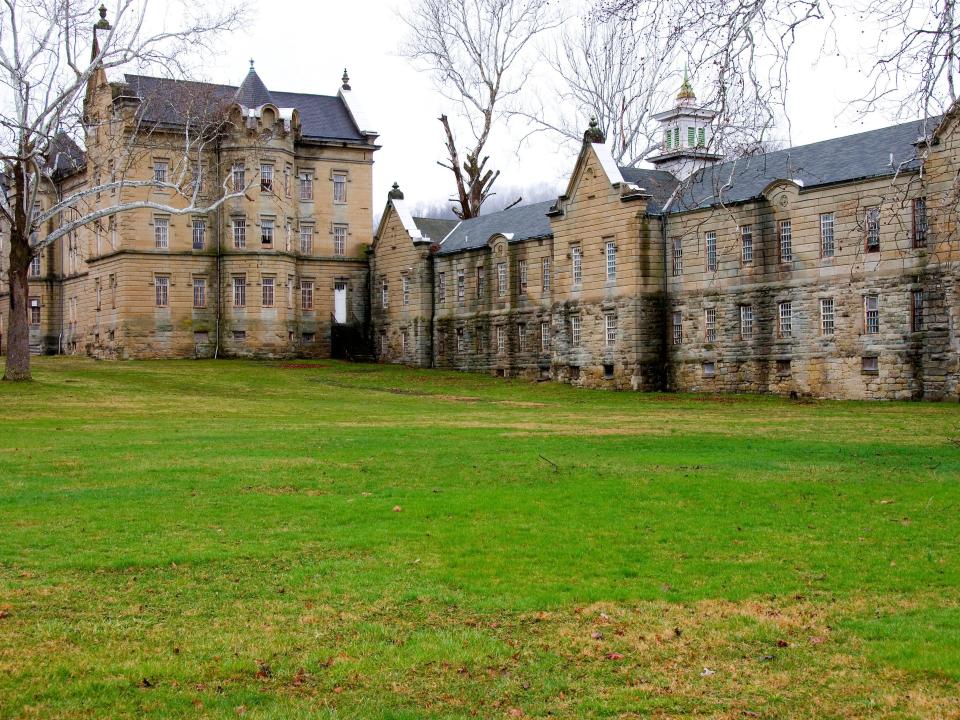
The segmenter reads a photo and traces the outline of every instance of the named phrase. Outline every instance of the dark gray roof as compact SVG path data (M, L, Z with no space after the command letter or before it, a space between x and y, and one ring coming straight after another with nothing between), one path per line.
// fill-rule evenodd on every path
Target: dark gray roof
M440 248L439 254L448 254L485 246L491 237L496 234L512 234L511 243L529 239L551 236L552 232L547 214L554 202L548 201L529 205L520 206L462 221L446 238Z
M648 212L656 214L660 213L676 189L679 183L675 176L666 171L631 167L619 167L621 174L625 181L639 186L652 196L648 204Z
M145 122L182 125L188 117L200 117L202 113L220 112L236 99L238 88L233 86L132 75L125 75L126 87L125 91L142 100L141 114ZM302 133L305 138L357 142L363 142L364 138L352 120L341 97L274 91L268 93L277 107L296 107L300 113Z
M798 180L806 187L892 175L896 172L912 171L919 168L915 144L918 139L929 135L938 123L938 118L925 121L914 121L875 130L717 164L695 173L670 208L671 213L712 206L719 202L738 203L758 197L771 182L780 179ZM893 166L889 161L893 154Z
M422 235L434 242L438 243L442 241L454 228L458 224L457 220L418 217L413 217L414 223Z
M54 176L58 179L69 175L83 168L86 163L86 156L84 152L70 136L63 132L59 132L51 139L46 152L46 161L53 171Z
M236 95L236 100L245 107L250 108L256 108L268 103L276 104L271 96L269 91L255 70L252 61L248 74L241 85L238 89Z

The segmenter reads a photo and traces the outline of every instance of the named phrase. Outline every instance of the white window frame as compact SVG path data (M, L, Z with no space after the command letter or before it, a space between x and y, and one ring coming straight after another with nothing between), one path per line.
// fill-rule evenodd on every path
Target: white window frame
M202 218L192 218L192 249L197 250L201 250L205 249L206 220Z
M273 308L275 305L275 293L276 281L273 276L261 277L261 287L262 291L261 295L262 307L267 308Z
M524 351L526 348L526 325L523 323L517 323L517 351Z
M870 252L876 252L880 250L880 206L866 207L865 214L865 251Z
M272 194L274 190L273 182L274 178L274 165L271 163L261 163L260 168L260 186L261 192Z
M410 277L406 274L401 275L402 291L402 304L404 307L409 306L410 302Z
M155 249L169 249L169 241L170 219L168 216L154 216L154 227Z
M314 292L315 288L313 280L301 280L300 284L301 296L301 310L309 312L314 310Z
M574 315L570 317L570 342L572 347L579 347L581 342L581 319L579 315Z
M386 309L389 307L389 284L387 279L383 278L380 285L381 297L381 308Z
M753 327L754 321L753 306L749 304L739 305L740 311L740 337L744 340L752 338L753 334Z
M672 313L672 329L673 345L679 345L683 344L684 337L683 328L683 320L682 311L677 310Z
M548 321L541 321L540 326L540 337L541 351L545 351L549 350L550 346L551 335L550 322Z
M507 290L507 266L505 262L502 262L497 264L497 288L499 297L505 297Z
M820 214L820 235L821 257L826 258L835 256L836 249L835 238L835 216L833 212Z
M683 275L683 254L682 241L679 237L672 240L672 277L679 277Z
M233 295L233 308L246 308L246 275L232 275Z
M611 281L616 280L617 272L616 259L617 261L616 253L617 247L616 242L612 240L608 240L605 244L606 272L606 280Z
M778 304L778 335L782 338L788 338L792 337L792 301L783 301Z
M204 309L206 306L206 278L202 277L195 277L192 279L193 301L193 309Z
M819 302L820 308L821 324L821 334L825 336L831 336L835 334L836 327L835 326L835 303L833 298L820 298Z
M716 232L712 231L706 233L705 238L706 259L707 271L715 272L718 268L717 247L717 241Z
M347 192L348 174L345 172L334 172L331 177L333 185L333 204L347 204Z
M865 334L879 334L880 330L879 303L879 296L874 294L864 296L863 304L864 308L864 330Z
M788 219L778 221L779 255L779 261L782 263L792 262L793 258L792 249L792 221Z
M740 228L741 244L741 262L744 266L753 264L754 255L752 227L751 223Z
M580 245L571 245L572 285L575 287L579 287L582 283L582 249Z
M154 175L154 182L159 183L167 183L167 177L169 169L169 163L165 160L155 160L153 165Z
M333 226L334 256L344 256L346 249L346 242L348 233L348 229L347 225L341 224L337 224Z
M551 261L549 258L545 258L542 262L542 287L543 291L549 291L551 286Z
M716 307L709 307L704 309L705 342L710 343L716 342Z
M261 245L264 246L268 245L271 246L274 244L275 234L275 220L271 218L261 218L260 223Z
M615 313L605 313L604 317L605 325L605 345L608 347L612 347L616 345L617 341L617 317Z
M235 249L242 249L246 247L246 218L233 218L232 222L233 238L233 245Z
M498 325L496 328L496 332L497 354L504 354L506 350L506 342L505 338L506 334L504 325Z
M313 239L315 231L315 227L313 223L305 223L301 222L299 226L299 251L301 255L309 255L313 254Z
M465 270L461 269L457 269L457 299L461 301L465 299Z
M170 277L167 275L155 275L154 281L155 287L155 299L156 307L163 308L169 307L169 299Z
M517 261L518 289L518 294L525 294L527 290L527 262L524 258Z
M312 171L301 171L298 176L298 190L299 200L302 202L308 202L313 200L313 181L314 177Z

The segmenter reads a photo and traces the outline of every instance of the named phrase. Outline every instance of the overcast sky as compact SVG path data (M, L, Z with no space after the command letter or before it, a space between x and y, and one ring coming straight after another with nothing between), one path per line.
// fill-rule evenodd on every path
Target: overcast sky
M354 93L363 97L383 148L374 155L374 210L384 201L391 183L399 182L408 199L419 205L445 200L452 190L451 173L435 164L444 154L442 127L437 119L443 111L453 115L455 108L437 92L428 73L418 71L397 51L405 30L400 17L413 0L353 0L335 3L324 0L251 0L253 15L247 31L236 33L207 67L205 79L230 84L242 82L252 58L262 79L269 89L322 94L336 94L344 67L348 69ZM791 124L782 126L780 135L798 145L891 124L894 120L877 113L862 119L844 107L863 85L862 70L834 56L824 56L813 34L799 43L791 70ZM503 171L498 185L524 187L549 182L561 188L569 173L578 146L541 135L517 148L528 128L517 122L499 128L489 146L492 162ZM840 31L856 35L862 30L850 24ZM696 69L691 67L692 81L696 87Z

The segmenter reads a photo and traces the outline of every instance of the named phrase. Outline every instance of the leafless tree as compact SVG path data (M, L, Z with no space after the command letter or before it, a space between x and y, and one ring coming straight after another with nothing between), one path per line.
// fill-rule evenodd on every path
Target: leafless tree
M405 20L410 36L401 51L421 67L433 73L438 87L445 97L457 106L458 112L472 138L461 159L450 118L445 114L439 118L444 131L448 159L440 165L452 171L456 188L454 212L458 217L469 218L478 215L485 200L490 196L499 172L488 166L489 157L483 152L496 122L504 118L503 105L520 92L531 62L532 41L539 35L558 26L560 20L552 0L418 0Z
M220 7L210 11L211 4L188 3L172 8L165 2L166 18L176 18L176 27L148 12L162 4L145 0L113 0L108 21L106 7L87 0L4 0L0 12L0 154L5 182L0 197L0 218L10 227L10 263L9 267L10 319L5 380L30 380L29 332L27 300L30 259L57 240L108 217L140 208L151 208L174 215L208 212L228 198L244 191L223 189L212 203L203 198L204 165L198 160L211 137L210 125L187 108L181 157L166 178L127 179L120 168L105 176L89 173L90 180L67 194L56 196L51 206L41 210L36 198L56 190L55 178L65 138L75 136L80 142L93 123L107 123L107 118L92 119L85 114L84 101L90 88L112 70L131 66L159 68L174 76L183 72L185 58L197 57L221 33L235 28L243 19L242 8ZM170 203L151 200L120 202L124 194L110 191L134 187L164 188ZM90 201L111 196L118 198L117 203ZM41 232L55 221L57 225L46 235Z

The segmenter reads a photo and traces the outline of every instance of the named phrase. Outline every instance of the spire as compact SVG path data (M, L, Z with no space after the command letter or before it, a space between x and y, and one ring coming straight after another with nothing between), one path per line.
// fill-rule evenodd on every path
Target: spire
M347 91L351 90L350 80L348 74L347 70L348 69L344 68L342 79L342 89Z
M688 74L688 70L685 66L683 83L677 96L678 103L695 102L696 100L696 96L692 86L689 81Z
M254 62L252 58L250 61L250 68L246 77L236 93L236 99L239 104L247 108L257 108L267 103L275 104L270 93L254 69Z
M596 116L591 116L589 127L584 133L583 139L585 143L603 144L606 140L604 133L600 128Z
M111 26L106 17L107 9L104 4L100 4L99 11L100 19L95 23L94 28L96 30L110 30Z

